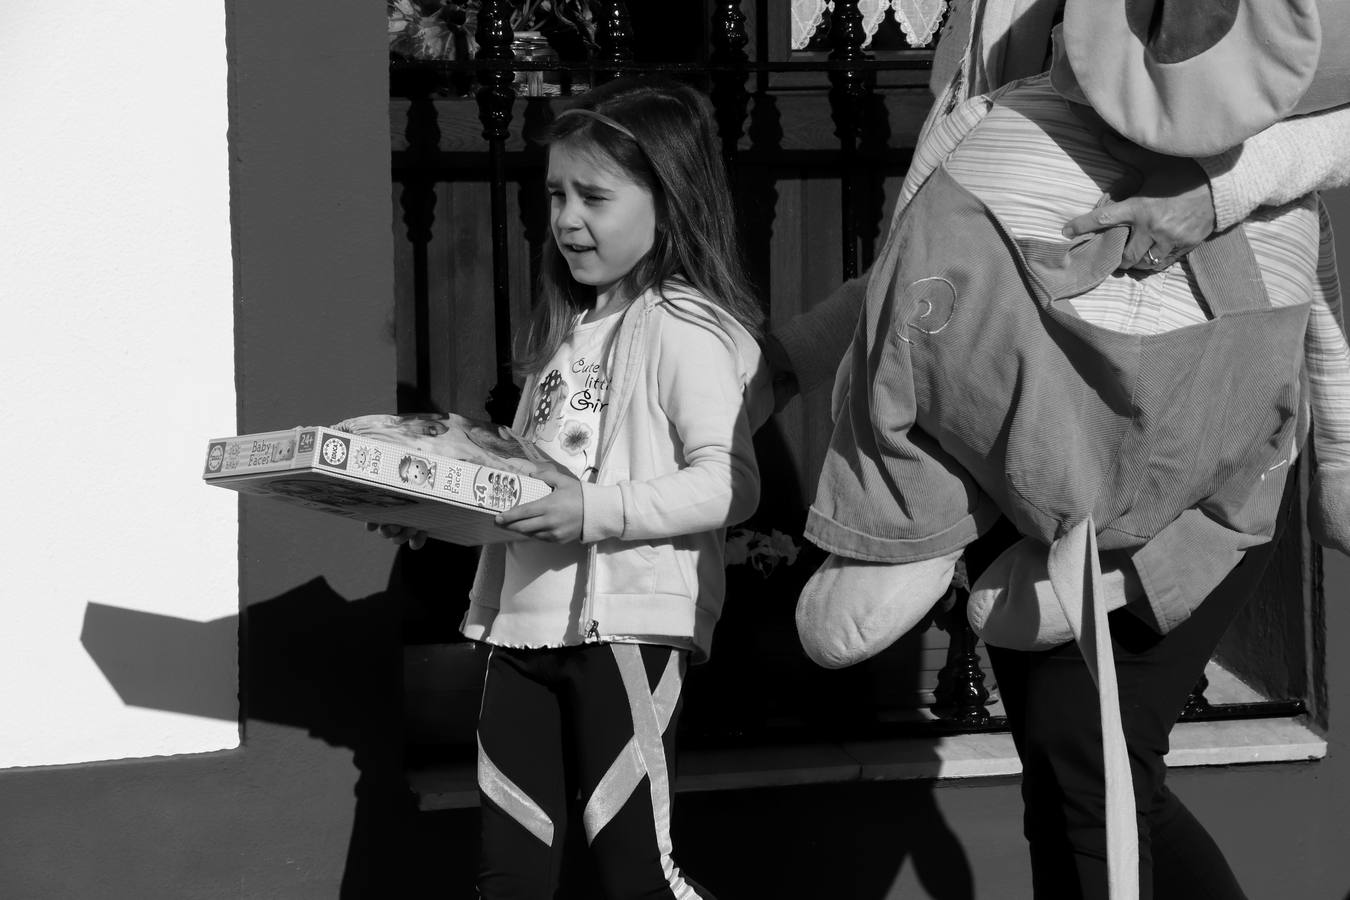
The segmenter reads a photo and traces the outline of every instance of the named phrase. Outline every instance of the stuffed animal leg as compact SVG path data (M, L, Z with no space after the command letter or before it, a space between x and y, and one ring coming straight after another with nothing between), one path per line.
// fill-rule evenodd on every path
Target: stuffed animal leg
M1075 638L1055 596L1049 570L1049 547L1031 538L1023 538L1001 553L979 576L971 587L967 613L972 628L989 644L1014 650L1033 651L1056 647ZM1144 589L1126 554L1104 553L1101 558L1101 577L1098 587L1102 591L1105 609L1109 611L1146 599Z
M855 560L831 554L803 588L796 609L796 624L803 649L814 662L826 668L840 668L856 664L876 655L916 626L948 591L961 550L930 560L898 564Z

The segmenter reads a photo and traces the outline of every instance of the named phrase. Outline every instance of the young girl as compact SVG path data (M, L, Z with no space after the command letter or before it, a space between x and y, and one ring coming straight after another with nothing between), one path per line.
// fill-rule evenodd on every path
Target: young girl
M761 315L739 263L730 195L706 105L693 89L672 83L619 79L589 92L554 122L547 140L552 243L545 250L540 302L516 352L525 392L513 427L556 463L534 472L555 487L550 496L499 515L498 524L531 539L484 547L462 632L491 647L478 725L483 851L477 888L482 898L552 898L557 885L569 807L574 799L607 897L711 897L685 877L672 861L670 827L673 739L686 665L705 660L722 603L725 528L750 516L758 503L759 481L750 435L770 413L771 397L756 338Z

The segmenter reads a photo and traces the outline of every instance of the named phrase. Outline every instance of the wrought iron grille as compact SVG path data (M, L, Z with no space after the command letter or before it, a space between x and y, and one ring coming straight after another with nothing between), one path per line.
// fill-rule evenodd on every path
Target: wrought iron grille
M877 77L882 73L908 73L912 91L925 92L933 45L880 58L864 49L866 38L857 0L834 0L825 58L769 58L769 0L754 0L755 58L745 51L751 40L741 0L709 2L709 46L698 61L654 62L637 60L632 18L623 0L595 3L597 50L585 61L515 59L509 0L483 0L477 22L478 53L471 59L448 61L391 61L391 96L408 101L405 145L394 153L393 166L413 255L414 295L414 373L401 388L401 403L425 407L430 376L432 327L426 288L427 247L434 200L430 185L451 170L486 169L491 229L492 341L497 369L485 406L494 421L509 422L520 395L509 365L512 326L512 260L509 253L507 184L524 169L543 167L540 154L507 151L518 99L515 83L518 72L560 72L571 80L600 83L619 74L653 72L697 82L712 98L727 166L751 227L773 202L773 186L755 178L755 167L783 158L833 171L839 179L840 277L853 278L868 261L861 250L869 218L858 213L873 192L861 191L859 173L884 165L902 173L911 148L889 145L873 126ZM989 698L976 639L964 616L965 590L953 588L949 646L933 695L931 720L869 724L872 733L883 736L919 732L1001 730L1006 722L986 709ZM809 75L827 89L836 150L828 153L802 153L774 148L759 150L752 102L772 94L775 74ZM444 152L432 99L439 94L472 91L484 148L474 153ZM1205 700L1203 679L1182 716L1184 720L1298 715L1305 710L1301 699L1211 705ZM763 273L768 263L751 249L752 269Z

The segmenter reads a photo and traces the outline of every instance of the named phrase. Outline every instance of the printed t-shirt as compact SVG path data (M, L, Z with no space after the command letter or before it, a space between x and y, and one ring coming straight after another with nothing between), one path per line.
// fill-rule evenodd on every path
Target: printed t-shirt
M601 416L609 402L609 346L622 314L613 313L593 322L576 321L570 335L541 371L531 395L522 399L530 413L525 435L544 453L583 480L594 480ZM505 573L499 612L485 641L523 648L582 644L584 624L577 621L584 591L586 547L579 543L560 544L529 539L507 543Z

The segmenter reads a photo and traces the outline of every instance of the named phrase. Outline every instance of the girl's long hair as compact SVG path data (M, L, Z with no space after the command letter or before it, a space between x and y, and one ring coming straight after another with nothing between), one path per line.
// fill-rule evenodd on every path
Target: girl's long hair
M619 78L587 92L573 108L590 110L621 125L630 135L590 115L562 115L552 123L543 141L549 146L562 144L595 154L651 193L657 213L654 246L622 279L618 289L630 300L672 281L683 281L709 301L722 307L756 337L761 333L764 315L750 285L741 251L729 184L718 147L709 103L703 95L687 85L666 80ZM575 282L550 233L543 250L538 300L529 325L517 342L514 366L519 374L531 374L546 364L565 339L577 314L594 306L595 288Z

